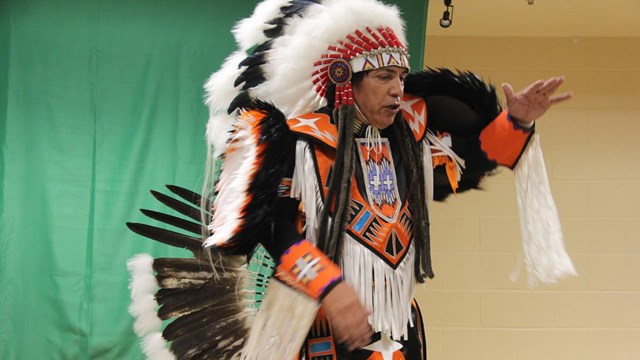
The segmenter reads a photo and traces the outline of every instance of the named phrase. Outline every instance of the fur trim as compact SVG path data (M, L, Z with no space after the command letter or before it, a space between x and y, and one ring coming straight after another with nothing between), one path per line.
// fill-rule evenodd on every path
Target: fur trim
M569 256L565 250L562 231L556 206L551 193L539 139L539 135L534 134L532 139L515 169L517 200L520 217L525 263L529 274L528 281L529 286L532 287L539 281L545 284L555 283L557 280L576 275L576 271Z
M266 296L263 304L252 324L250 332L242 352L242 360L291 360L296 359L319 308L319 304L314 300L278 281L270 281Z

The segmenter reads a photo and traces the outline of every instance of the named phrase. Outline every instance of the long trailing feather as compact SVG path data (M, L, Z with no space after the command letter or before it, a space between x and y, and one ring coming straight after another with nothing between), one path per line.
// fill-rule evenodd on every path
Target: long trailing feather
M201 329L196 333L187 334L172 341L171 346L171 350L181 359L230 359L229 355L237 353L240 349L237 343L241 345L246 334L246 329L242 320L231 318L221 321L211 323ZM230 354L230 350L226 347L233 347L234 353Z
M177 195L181 198L198 207L202 206L201 205L202 197L201 195L183 187L169 184L165 186L173 193Z
M152 195L158 200L167 206L176 211L196 221L200 221L201 217L200 209L175 199L169 196L154 190L151 190Z
M142 236L152 239L177 248L185 248L195 254L200 254L202 251L201 244L202 246L201 239L192 237L172 231L163 229L145 224L128 222L126 224L130 230L131 230Z
M152 219L157 220L166 224L171 225L176 227L190 232L194 234L201 234L203 228L201 224L193 222L174 216L163 213L156 211L145 209L141 209L140 211L147 216Z
M175 320L166 327L163 332L163 337L168 340L172 341L178 338L191 333L197 333L199 330L212 324L227 320L240 318L244 315L242 307L235 303L229 303L219 307L208 307L196 312L191 313L180 317Z

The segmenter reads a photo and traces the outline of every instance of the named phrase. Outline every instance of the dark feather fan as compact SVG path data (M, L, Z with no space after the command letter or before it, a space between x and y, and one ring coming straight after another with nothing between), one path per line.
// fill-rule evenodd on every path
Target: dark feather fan
M157 318L168 322L162 333L163 343L153 345L151 341L144 340L146 355L158 353L159 349L150 349L151 346L161 346L160 352L165 351L168 341L170 354L179 359L231 359L239 357L248 330L246 321L258 308L274 266L273 261L263 248L257 249L247 263L247 257L224 255L202 247L203 237L207 230L200 220L200 195L178 186L168 185L168 189L180 199L152 190L153 196L171 209L198 222L161 212L143 209L143 214L166 225L177 228L180 232L140 223L126 223L131 230L143 236L168 245L189 250L193 253L193 258L154 258L150 271L156 275L147 280L154 280L159 288L153 297L156 305L151 311L157 312ZM136 316L136 330L140 336L149 336L149 331L137 331L146 325L137 324L144 316L135 309L135 298L130 311ZM132 295L143 279L136 279L133 270ZM150 287L147 282L143 287Z

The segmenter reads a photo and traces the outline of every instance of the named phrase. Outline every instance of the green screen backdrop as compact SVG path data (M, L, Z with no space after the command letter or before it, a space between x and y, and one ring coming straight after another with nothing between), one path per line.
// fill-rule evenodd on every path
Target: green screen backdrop
M250 14L257 0L224 1L214 0L0 0L0 201L0 359L142 359L139 342L132 329L132 319L126 310L129 304L127 259L143 251L157 256L185 256L189 254L154 243L127 230L126 221L147 222L138 208L161 209L149 193L149 189L163 190L164 184L177 184L197 191L202 184L206 149L204 135L207 111L203 103L202 85L235 46L229 30L236 21ZM413 69L422 67L427 1L396 1L406 14Z

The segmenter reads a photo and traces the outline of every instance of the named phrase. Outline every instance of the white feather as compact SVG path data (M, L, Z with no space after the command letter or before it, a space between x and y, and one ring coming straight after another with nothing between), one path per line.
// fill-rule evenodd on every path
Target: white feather
M166 343L159 332L155 332L144 337L142 346L144 355L146 355L147 359L156 360L175 360L175 357L166 346Z
M242 51L238 51L228 56L220 70L211 75L205 84L206 97L205 102L209 109L209 119L206 128L206 136L208 144L213 145L216 157L226 150L227 142L233 123L237 115L237 110L228 115L227 110L230 104L239 93L241 84L236 87L233 86L236 78L242 73L243 69L238 69L238 64L246 57L246 53Z
M158 305L155 299L155 293L159 287L153 271L153 263L154 259L151 255L142 253L135 256L126 263L131 276L131 281L129 286L131 294L132 302L129 308L129 313L135 318L134 327L136 334L142 338L142 349L147 359L160 360L171 360L175 359L174 355L168 350L166 341L163 339L159 331L162 325L162 321L157 315L157 311Z
M208 227L212 234L202 245L206 247L215 245L221 246L232 237L241 224L245 205L249 196L248 188L257 168L256 162L257 154L257 140L251 130L251 123L256 120L248 115L239 117L236 123L237 130L234 134L232 142L229 146L218 185L220 190L214 203L214 214L211 222Z

